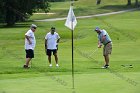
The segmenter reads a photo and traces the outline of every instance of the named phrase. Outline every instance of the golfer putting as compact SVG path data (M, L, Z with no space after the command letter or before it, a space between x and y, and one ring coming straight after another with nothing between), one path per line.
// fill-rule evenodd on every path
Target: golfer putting
M103 29L102 31L99 27L96 27L95 30L96 31L98 35L97 34L98 38L98 48L101 48L103 43L104 46L103 50L103 54L105 61L105 65L101 68L108 68L109 66L109 55L111 54L112 50L112 42L110 37L106 31L106 30Z

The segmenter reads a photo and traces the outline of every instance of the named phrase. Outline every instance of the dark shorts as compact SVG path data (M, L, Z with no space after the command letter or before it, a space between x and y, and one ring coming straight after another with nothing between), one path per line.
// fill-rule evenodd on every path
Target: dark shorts
M26 58L34 58L34 50L30 49L29 50L25 50L26 52Z
M54 50L47 49L47 51L46 52L49 57L50 55L51 57L52 51L54 56L57 52L57 49L52 49Z

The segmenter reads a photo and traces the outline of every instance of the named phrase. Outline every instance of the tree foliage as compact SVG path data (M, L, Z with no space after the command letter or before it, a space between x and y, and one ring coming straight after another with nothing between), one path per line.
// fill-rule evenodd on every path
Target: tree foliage
M131 0L127 0L127 5L131 5Z
M139 4L138 0L135 0L135 6L139 6Z
M139 6L139 4L138 0L135 0L135 6ZM127 0L127 5L131 5L131 3L132 5L131 0Z
M8 26L12 26L13 25L17 22L20 21L24 21L29 18L29 15L33 15L31 14L37 10L35 9L41 9L45 11L46 12L47 12L51 9L49 8L50 6L47 0L0 0L0 21L6 23L7 23Z

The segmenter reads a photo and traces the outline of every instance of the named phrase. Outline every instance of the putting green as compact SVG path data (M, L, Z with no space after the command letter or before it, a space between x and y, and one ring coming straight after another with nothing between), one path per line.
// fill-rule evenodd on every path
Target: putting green
M75 89L72 89L72 84L71 79L72 81L71 75L48 75L47 73L43 75L40 77L21 78L15 79L6 79L0 80L0 85L1 93L16 93L14 92L21 93L47 93L60 93L64 92L69 93L73 93L73 91L76 93L83 93L87 92L91 93L95 92L96 93L101 93L103 92L108 93L112 93L113 90L113 93L136 93L140 92L139 90L139 86L140 87L138 83L140 83L139 81L139 77L140 73L132 72L130 73L119 73L123 76L126 77L126 80L124 80L118 77L111 73L104 73L80 74L76 74L75 77ZM134 85L127 80L128 79L130 78L130 75L132 80L137 81L136 83L138 84ZM104 68L103 70L105 70Z

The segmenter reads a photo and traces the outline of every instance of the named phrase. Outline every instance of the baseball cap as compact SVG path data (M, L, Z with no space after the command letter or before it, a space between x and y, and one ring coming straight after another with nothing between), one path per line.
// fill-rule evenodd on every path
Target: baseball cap
M55 27L52 27L50 28L55 30Z
M33 25L32 23L31 28L37 28L37 27L34 23Z
M100 29L101 28L97 27L96 26L95 31L100 30Z

